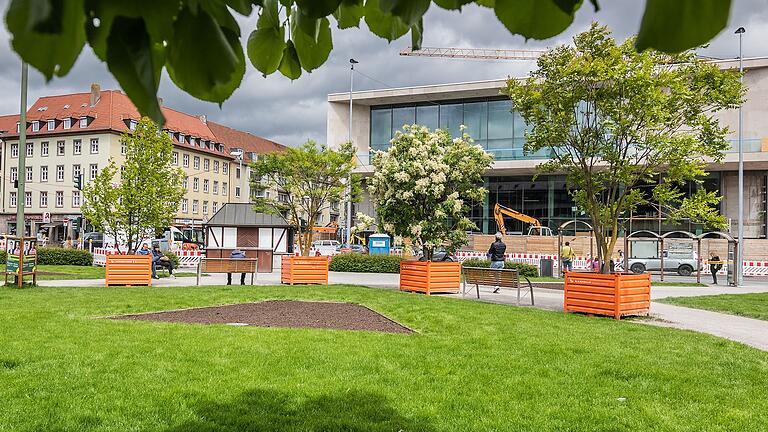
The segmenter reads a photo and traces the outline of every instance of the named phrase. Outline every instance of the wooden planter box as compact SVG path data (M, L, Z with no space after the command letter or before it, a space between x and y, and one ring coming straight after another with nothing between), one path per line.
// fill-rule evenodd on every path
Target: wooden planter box
M152 257L149 255L108 255L106 258L106 275L105 282L106 286L117 285L144 285L151 286L152 280Z
M329 257L322 256L318 257L288 256L283 256L281 262L281 283L293 285L296 284L328 284L328 279Z
M638 274L626 273L602 274L595 273L567 272L565 277L564 294L564 311L569 312L579 312L613 317L619 320L622 316L648 314L650 306L650 292L651 282L649 273Z
M404 261L400 263L400 290L404 291L419 292L429 295L433 293L459 293L461 277L461 263L455 262Z

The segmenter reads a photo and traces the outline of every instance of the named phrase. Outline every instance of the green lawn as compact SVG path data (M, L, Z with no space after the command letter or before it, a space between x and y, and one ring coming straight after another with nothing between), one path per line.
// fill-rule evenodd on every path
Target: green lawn
M714 311L754 318L764 320L768 320L768 293L756 293L752 294L738 294L718 295L694 297L678 297L666 298L659 300L661 302L694 308Z
M64 280L87 279L101 279L105 278L105 271L104 267L90 266L54 265L41 265L37 267L39 272L38 277L39 280ZM196 273L188 271L186 272L180 272L176 271L176 277L187 277L196 276ZM167 277L167 273L163 271L159 271L158 276L162 278ZM5 264L0 264L0 271L5 271Z
M685 282L663 281L652 281L651 284L653 286L664 286L687 287L707 287L708 285L703 283L691 282Z
M635 431L768 430L768 353L702 334L570 314L357 287L234 287L144 288L0 288L0 431L242 431ZM266 299L342 300L364 304L419 332L411 335L348 331L193 325L99 319L107 315L253 301Z

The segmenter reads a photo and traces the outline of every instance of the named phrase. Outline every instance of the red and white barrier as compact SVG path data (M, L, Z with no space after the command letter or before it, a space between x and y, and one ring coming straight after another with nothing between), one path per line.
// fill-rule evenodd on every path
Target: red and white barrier
M175 252L179 259L179 268L196 268L200 261L200 257L205 255L201 251L193 250L185 250ZM98 266L106 266L106 259L107 255L125 254L125 251L121 252L114 248L94 248L93 253L93 265Z

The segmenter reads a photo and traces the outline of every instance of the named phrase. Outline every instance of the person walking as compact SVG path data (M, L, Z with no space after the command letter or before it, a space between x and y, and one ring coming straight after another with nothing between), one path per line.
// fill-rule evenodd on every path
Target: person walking
M709 261L710 269L713 279L713 284L718 285L717 277L717 273L722 269L723 264L719 256L712 252L711 251Z
M571 247L569 242L565 242L565 244L560 251L560 255L564 272L573 270L573 266L572 262L575 257L575 253Z
M244 252L238 249L234 249L230 254L230 259L243 259L247 257ZM232 285L232 273L227 273L227 285ZM241 285L245 285L246 273L241 273Z
M488 255L491 261L490 268L495 269L504 269L505 259L506 245L502 240L503 236L501 232L497 232L495 235L495 240L490 246L488 251ZM493 293L498 293L500 288L499 286L496 286Z

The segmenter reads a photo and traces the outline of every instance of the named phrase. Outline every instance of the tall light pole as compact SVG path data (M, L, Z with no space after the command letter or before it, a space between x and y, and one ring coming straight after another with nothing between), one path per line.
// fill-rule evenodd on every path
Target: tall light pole
M352 144L352 131L353 109L353 94L354 72L354 66L359 62L352 58L349 59L350 67L350 81L349 104L349 113L348 136L348 142ZM346 243L351 244L352 206L352 198L351 175L348 179L347 198L346 221Z
M738 125L738 151L739 155L738 166L738 239L736 263L736 285L741 286L743 282L743 269L744 215L744 177L743 154L743 119L742 104L740 104L738 112L739 116ZM739 62L740 82L743 83L743 67L742 44L742 38L745 31L745 27L739 27L735 32L739 37Z
M18 182L17 195L16 235L19 237L25 236L25 191L26 169L25 165L26 151L26 122L27 100L28 72L28 66L26 62L22 62L21 81L21 94L20 113L19 132L18 155L18 167L17 178ZM23 254L22 250L19 254Z

